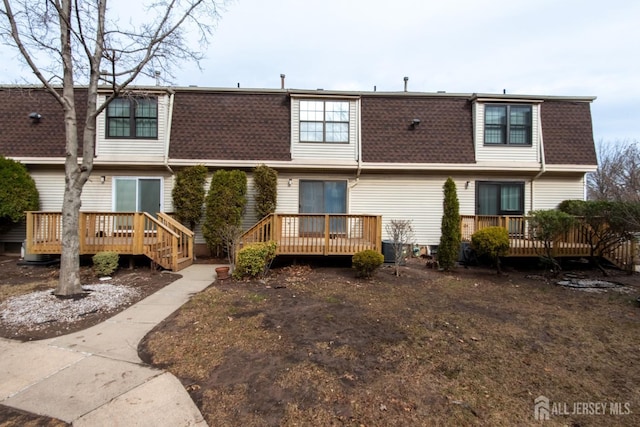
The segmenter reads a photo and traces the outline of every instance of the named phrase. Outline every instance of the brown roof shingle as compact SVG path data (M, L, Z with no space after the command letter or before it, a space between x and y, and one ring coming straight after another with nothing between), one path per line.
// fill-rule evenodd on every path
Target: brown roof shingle
M36 88L6 88L0 88L0 115L2 119L0 133L0 155L14 157L65 157L65 134L64 115L62 107L51 94L42 89ZM87 90L79 89L74 93L78 116L79 155L81 155L83 122L86 115ZM37 124L28 118L31 112L37 112L43 117Z
M543 101L541 108L541 117L544 143L545 161L549 164L582 165L597 165L597 160L593 137L590 103L586 102L558 101Z
M399 163L471 163L475 162L474 153L471 102L465 97L432 97L382 96L362 96L362 156L364 162ZM410 123L414 118L420 120L420 124L412 130Z
M169 156L173 159L249 160L265 160L286 161L290 160L290 99L286 93L241 93L193 91L191 92L176 92L174 100L174 111Z
M291 138L291 102L289 94L283 91L177 90L175 94L169 157L173 159L206 160L228 160L289 161ZM433 95L361 93L362 143L363 162L384 163L474 163L472 97L468 95ZM0 155L11 157L65 157L65 132L62 108L50 94L40 88L0 87ZM589 101L542 97L541 118L547 164L597 165ZM80 139L86 110L86 89L80 88L76 90ZM43 119L36 125L28 117L31 112L39 112ZM420 125L411 130L410 123L415 117L421 121Z

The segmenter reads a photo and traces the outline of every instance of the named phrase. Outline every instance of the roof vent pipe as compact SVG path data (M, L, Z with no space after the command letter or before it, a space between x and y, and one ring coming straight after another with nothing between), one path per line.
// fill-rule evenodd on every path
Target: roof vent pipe
M286 78L285 74L280 74L281 82L281 89L285 89L285 76Z
M408 83L409 77L406 77L405 75L404 80L404 92L407 92L408 90Z

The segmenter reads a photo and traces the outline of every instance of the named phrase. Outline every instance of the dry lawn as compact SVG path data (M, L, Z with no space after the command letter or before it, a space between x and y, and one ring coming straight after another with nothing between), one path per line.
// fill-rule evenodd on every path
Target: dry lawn
M379 271L372 280L359 280L349 268L288 267L274 271L266 282L220 282L202 292L146 338L139 350L154 365L170 370L182 380L211 426L317 425L392 426L423 425L541 425L534 418L534 399L542 394L549 398L555 411L544 426L640 425L640 309L634 299L638 296L638 276L619 276L614 279L631 285L631 292L590 293L563 288L512 270L508 276L497 277L492 270L459 268L451 274L428 270L420 262L404 268L402 277L395 278L388 267ZM605 414L574 414L574 403L606 402ZM630 414L610 415L613 403Z

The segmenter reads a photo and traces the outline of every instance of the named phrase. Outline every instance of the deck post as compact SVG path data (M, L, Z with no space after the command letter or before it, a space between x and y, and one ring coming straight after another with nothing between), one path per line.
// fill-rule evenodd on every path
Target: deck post
M87 220L86 213L80 212L78 233L79 237L79 254L85 254L87 235L87 229L86 231Z
M325 245L324 246L324 255L328 255L330 252L330 215L326 214L325 213L324 241Z
M276 241L276 242L280 242L281 227L279 224L280 216L279 218L278 214L273 213L271 219L271 227L270 238Z
M375 248L378 252L382 252L382 216L377 215L376 220L377 224L376 229L376 248Z
M25 250L26 254L24 255L31 253L32 243L33 245L34 223L35 218L32 211L26 211L26 245Z
M133 228L132 233L133 231L133 249L134 253L143 253L144 241L144 214L138 213L140 212L135 212L134 215Z

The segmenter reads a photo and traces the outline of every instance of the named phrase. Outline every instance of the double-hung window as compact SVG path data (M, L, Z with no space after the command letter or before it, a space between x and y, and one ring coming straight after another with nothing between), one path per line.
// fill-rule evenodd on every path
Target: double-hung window
M126 138L157 139L158 135L158 115L157 98L153 97L135 97L131 98L117 98L111 101L106 112L106 133L108 138Z
M505 144L510 145L532 145L532 106L515 104L505 105L488 105L485 105L485 120L484 143L487 145Z
M332 101L300 100L300 142L307 142L349 143L349 101Z

